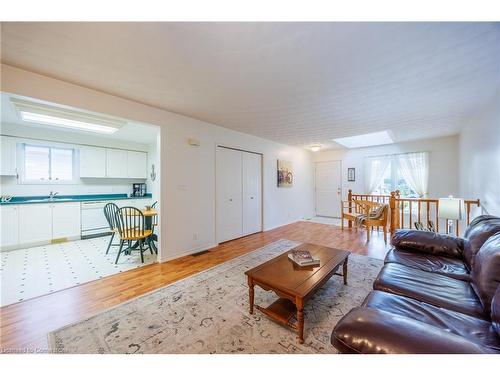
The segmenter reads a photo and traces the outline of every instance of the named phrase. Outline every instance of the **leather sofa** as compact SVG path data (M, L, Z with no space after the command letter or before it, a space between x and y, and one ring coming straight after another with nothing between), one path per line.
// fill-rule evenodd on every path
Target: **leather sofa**
M361 306L353 309L339 321L332 332L331 343L341 353L500 353L500 218L484 214L473 220L462 238L415 230L398 230L392 238L392 247L385 259L385 264L374 283L373 290L366 298Z

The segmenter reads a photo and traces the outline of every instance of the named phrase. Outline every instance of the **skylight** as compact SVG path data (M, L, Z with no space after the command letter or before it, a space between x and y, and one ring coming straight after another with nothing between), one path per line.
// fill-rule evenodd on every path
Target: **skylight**
M394 142L389 131L383 131L354 136L332 139L336 142L345 147L350 148L356 148L374 146L394 143Z

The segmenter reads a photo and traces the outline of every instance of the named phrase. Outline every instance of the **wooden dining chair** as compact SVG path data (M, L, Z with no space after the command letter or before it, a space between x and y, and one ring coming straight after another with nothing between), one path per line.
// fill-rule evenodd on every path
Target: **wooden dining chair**
M109 229L111 233L111 236L106 252L107 255L109 251L111 246L118 246L121 244L114 244L112 243L116 233L118 232L116 221L116 214L119 208L116 204L112 203L109 203L104 206L104 214L109 226Z
M143 213L135 207L121 207L116 214L116 221L118 232L120 236L120 246L115 263L116 265L122 252L129 252L133 250L139 250L141 257L141 262L144 263L144 251L149 250L153 255L153 251L149 243L146 248L145 245L152 233L152 229L145 229L145 219ZM139 245L136 249L128 247L127 249L123 249L124 242L130 242L133 241L137 241Z

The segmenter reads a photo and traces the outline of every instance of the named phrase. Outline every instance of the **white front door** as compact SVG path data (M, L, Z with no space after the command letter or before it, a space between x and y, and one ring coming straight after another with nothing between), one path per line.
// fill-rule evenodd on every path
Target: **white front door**
M330 162L317 162L315 168L315 184L316 206L316 216L336 217L340 217L341 205L341 161L332 161Z

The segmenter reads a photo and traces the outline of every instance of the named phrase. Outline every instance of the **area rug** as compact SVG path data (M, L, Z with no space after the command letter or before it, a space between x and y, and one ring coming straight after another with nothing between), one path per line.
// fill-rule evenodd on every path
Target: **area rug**
M248 311L248 288L244 272L300 244L287 240L280 240L271 244L207 270L131 300L84 320L49 333L49 346L55 353L336 353L330 342L331 332L337 321L352 308L360 305L372 288L372 283L384 263L380 260L352 254L349 261L348 285L344 285L341 277L334 276L305 305L305 344L298 344L295 333L291 329L275 323L258 311L251 316ZM266 307L277 298L275 294L255 287L255 303Z

